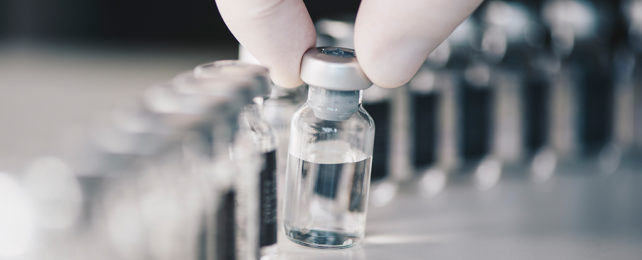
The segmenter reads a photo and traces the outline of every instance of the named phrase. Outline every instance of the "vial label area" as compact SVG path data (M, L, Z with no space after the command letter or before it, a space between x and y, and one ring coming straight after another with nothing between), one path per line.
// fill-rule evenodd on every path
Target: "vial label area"
M262 247L276 244L277 240L277 195L276 172L276 151L272 150L263 154L264 162L263 167L260 173L260 192L259 196L260 206L260 227L259 232L260 246Z

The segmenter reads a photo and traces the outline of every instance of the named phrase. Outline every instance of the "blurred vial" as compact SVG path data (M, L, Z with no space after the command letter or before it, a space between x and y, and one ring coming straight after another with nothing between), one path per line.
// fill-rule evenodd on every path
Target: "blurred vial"
M613 133L608 144L601 149L598 155L598 163L603 173L610 174L616 172L620 167L628 153L633 152L633 148L635 136L635 132L636 112L635 108L636 98L636 83L635 74L636 66L635 55L627 48L619 48L615 53L613 60L614 87L613 106L613 123L611 131Z
M258 234L257 241L261 256L276 253L277 231L277 211L278 207L277 178L276 174L277 168L276 139L270 125L264 116L262 109L269 92L269 78L267 74L267 69L258 65L249 64L236 61L219 61L197 66L194 71L196 77L212 79L222 78L245 79L254 79L254 83L236 87L247 93L256 101L247 103L239 116L239 130L235 146L235 160L240 164L245 164L255 156L260 156L261 168L248 167L241 165L240 169L245 170L239 177L238 185L247 191L245 200L250 211L247 215L246 222L256 221L258 225L257 230L248 229L245 233L251 242L250 236L254 236L253 231ZM258 211L252 212L254 207L258 207ZM255 251L250 245L249 251ZM252 258L253 253L247 255ZM257 214L256 220L253 214Z
M461 135L464 132L462 128L460 98L461 86L457 81L458 73L454 73L450 71L445 74L439 90L439 98L437 104L437 122L436 139L437 153L436 155L437 165L442 168L447 172L452 171L462 163L462 158ZM414 113L418 113L416 109ZM417 136L419 133L415 133ZM416 145L420 145L418 142Z
M506 47L500 58L495 61L498 67L497 74L494 113L495 113L494 152L501 160L514 170L517 162L522 166L529 160L531 165L543 161L536 158L548 158L547 133L549 118L548 110L550 101L549 96L551 77L557 70L556 65L548 60L545 54L545 32L543 24L537 16L542 3L535 1L510 2L506 1L492 1L484 9L482 17L486 28L483 38L482 50L489 56L488 46L492 46L494 35L506 42ZM551 169L550 165L534 166L539 169Z
M494 90L492 84L493 71L489 64L483 61L473 61L464 69L464 76L460 81L462 85L461 91L462 119L462 127L464 132L462 136L462 153L463 159L470 162L477 161L491 152L491 145L493 141L493 122L492 106Z
M493 83L494 93L493 98L492 116L493 121L492 152L503 164L515 166L521 163L524 156L523 142L525 137L522 120L525 116L524 107L522 78L520 72L512 72L504 70L497 70L495 74L495 79Z
M120 172L117 178L111 178L106 186L106 193L104 214L108 219L107 231L112 242L121 252L137 259L146 256L156 259L195 259L200 257L205 249L201 242L201 234L212 233L213 228L208 229L204 221L212 218L212 208L217 206L222 195L213 191L225 192L221 189L216 189L212 183L223 183L224 176L221 172L218 180L212 180L213 176L206 174L208 167L214 163L213 154L227 155L227 149L215 151L211 149L212 121L211 111L221 111L222 101L201 95L195 95L186 91L205 85L203 81L187 80L182 73L171 83L150 88L143 99L145 107L157 117L158 127L167 129L174 134L165 138L160 150L137 160L137 164Z
M552 101L550 92L552 91L551 77L557 69L555 63L551 63L549 59L545 55L541 54L537 57L533 58L530 62L530 66L527 66L524 71L522 92L523 98L523 116L522 123L523 131L523 149L524 155L531 159L531 163L535 160L536 154L545 149L550 149L550 144L548 138L547 132L550 126L550 118L551 114L549 113L550 105Z
M613 133L611 126L613 122L613 98L614 92L609 40L614 32L610 28L611 20L608 13L609 8L602 3L593 1L570 0L546 1L542 7L542 18L547 27L551 40L551 50L559 60L560 68L557 74L562 75L553 75L554 81L564 78L565 83L555 87L571 88L571 90L563 90L551 89L552 100L560 99L560 108L568 111L575 109L575 118L567 121L574 121L570 132L573 136L569 138L560 136L555 139L565 139L574 141L574 157L585 156L595 156L608 142ZM569 104L576 107L571 109L565 104ZM556 123L556 119L552 119L552 123Z
M352 49L333 47L322 47L308 50L303 56L301 72L302 79L310 86L307 103L295 113L292 123L288 165L286 179L286 195L284 224L286 235L294 242L311 247L324 248L343 248L350 247L361 241L364 237L374 138L374 122L361 105L362 90L370 87L371 83L360 69Z
M240 126L239 133L246 136L253 145L253 147L258 148L263 160L263 164L259 174L259 193L258 195L260 224L259 229L259 245L265 253L271 253L266 247L275 246L277 241L277 197L276 158L275 141L269 125L266 121L261 118L260 113L256 105L248 105L242 111L239 118ZM277 248L270 248L275 250Z
M195 128L190 135L186 134L182 141L186 163L195 174L195 179L201 182L193 186L203 188L203 199L205 203L205 216L202 222L205 232L200 234L199 259L238 259L243 257L243 251L247 252L251 246L258 252L258 245L254 238L242 234L236 227L247 225L236 219L238 215L247 217L246 212L250 206L247 202L243 202L241 207L236 207L236 202L246 189L241 189L235 183L235 179L239 174L240 170L229 155L229 148L233 143L239 127L239 115L246 105L253 103L254 95L246 89L251 87L256 82L250 78L223 78L219 77L199 78L192 72L186 72L176 77L173 82L177 92L209 101L213 105L203 112L204 123ZM250 162L245 163L254 167L258 164ZM245 255L253 259L257 255ZM258 232L255 228L251 232Z
M544 44L544 35L542 27L536 20L532 9L528 10L522 2L492 1L486 4L481 13L484 29L482 35L481 49L486 60L492 64L493 76L492 86L494 90L493 99L493 140L492 147L493 153L504 165L514 168L520 164L527 154L526 140L541 138L541 114L545 114L544 106L545 102L541 97L545 89L538 76L528 77L524 76L534 74L533 63L542 52ZM541 148L541 140L534 140L535 144L531 144L534 150Z
M550 107L548 110L550 121L549 125L548 138L551 146L560 157L566 159L576 157L581 149L581 143L579 135L580 129L580 113L582 113L579 101L580 90L578 85L570 72L571 68L565 67L561 67L556 73L552 75L550 89Z
M481 190L487 190L497 185L502 173L502 163L498 155L507 153L496 154L504 148L496 146L503 143L495 139L508 137L496 135L497 127L504 126L497 123L506 121L497 119L500 111L497 106L504 105L497 98L498 92L497 81L498 75L492 64L482 60L473 60L465 69L463 79L460 80L461 87L460 100L462 107L462 121L463 133L461 141L463 165L461 173L466 175L471 174L476 187ZM506 142L510 145L514 138ZM504 131L513 129L501 129Z

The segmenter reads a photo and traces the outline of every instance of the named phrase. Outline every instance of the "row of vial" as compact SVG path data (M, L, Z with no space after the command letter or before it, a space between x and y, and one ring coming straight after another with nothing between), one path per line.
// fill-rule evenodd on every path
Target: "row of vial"
M0 234L0 255L22 259L253 259L277 256L277 233L280 228L290 240L303 245L320 248L346 248L359 243L365 235L365 224L374 136L374 122L361 105L362 91L372 85L360 68L352 49L328 47L311 49L303 56L302 79L310 86L293 89L280 88L270 83L267 68L238 61L218 61L198 66L194 70L180 74L170 81L147 89L139 102L116 112L111 120L94 132L84 146L69 155L39 159L23 174L12 176L1 174L0 187L8 199L0 224L13 227L14 231ZM302 105L305 93L308 101Z
M70 154L37 159L21 174L0 174L0 195L4 210L0 210L0 259L255 259L275 252L277 236L276 140L263 112L272 109L283 111L279 97L291 94L272 89L266 68L237 61L219 61L199 66L192 71L182 73L169 82L148 88L137 103L116 112L108 123L92 132L85 145ZM271 117L273 123L281 124L280 119Z

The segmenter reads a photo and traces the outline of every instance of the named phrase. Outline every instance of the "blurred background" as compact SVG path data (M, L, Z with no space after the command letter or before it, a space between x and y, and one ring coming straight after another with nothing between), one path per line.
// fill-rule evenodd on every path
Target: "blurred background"
M370 209L366 246L339 252L322 252L300 248L290 249L291 258L340 259L387 259L400 256L419 260L426 257L459 258L465 257L539 259L546 257L573 259L639 259L642 254L642 154L642 82L639 62L642 52L642 1L628 0L519 0L511 1L487 1L433 53L409 85L384 94L372 91L364 97L365 106L378 123L372 176L385 185L373 185L372 202L380 207ZM0 171L21 172L36 157L58 154L78 144L91 126L100 125L112 110L130 104L145 88L208 61L237 58L238 44L225 26L213 1L119 0L0 0ZM319 43L350 47L350 39L338 37L341 26L350 26L350 19L338 18L355 13L360 1L304 1L320 33Z

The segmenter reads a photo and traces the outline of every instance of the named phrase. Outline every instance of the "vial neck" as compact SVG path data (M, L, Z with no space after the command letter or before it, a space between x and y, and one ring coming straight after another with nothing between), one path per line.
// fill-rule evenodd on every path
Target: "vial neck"
M330 90L310 85L308 93L308 103L316 116L324 120L339 121L345 120L358 111L362 101L362 90L344 91Z

